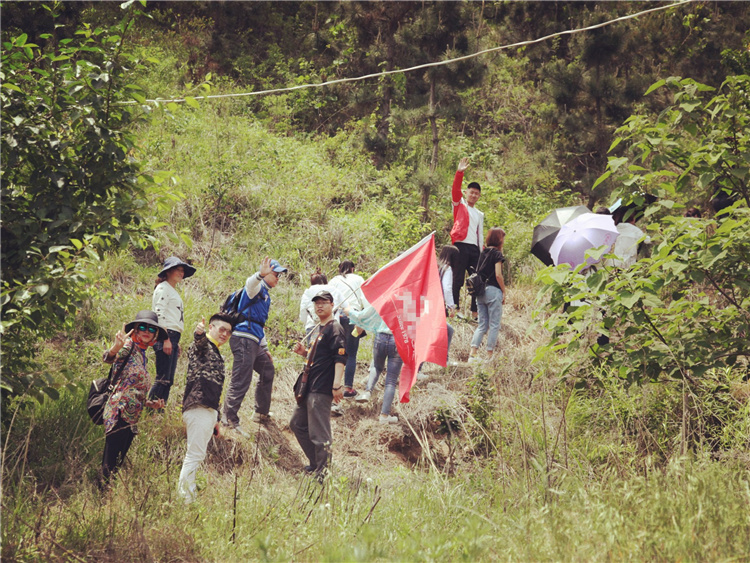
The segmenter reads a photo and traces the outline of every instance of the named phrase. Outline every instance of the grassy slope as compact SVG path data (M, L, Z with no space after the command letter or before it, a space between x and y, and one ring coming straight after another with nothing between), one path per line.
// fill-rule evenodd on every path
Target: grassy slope
M621 393L615 383L603 391L574 391L557 383L558 365L532 366L529 361L543 334L531 322L535 288L524 275L510 288L498 358L476 373L464 368L437 371L414 391L412 403L399 407L403 423L392 429L375 425L376 407L349 407L344 418L334 420L334 474L323 489L300 477L301 454L285 425L293 408L289 387L300 365L288 347L302 332L296 317L298 298L315 266L332 275L340 257L353 257L367 274L434 227L444 237L447 194L436 197L433 225L412 224L413 204L404 193L405 170L376 171L348 138L301 140L273 135L243 113L241 104L227 102L161 116L142 135L144 151L155 168L174 169L186 198L169 212L159 252L124 253L110 258L93 274L95 296L82 311L78 330L49 344L43 355L51 369L68 369L85 382L103 371L97 357L121 322L148 305L159 259L173 253L194 259L200 271L180 288L186 305L186 347L195 322L215 310L223 296L253 271L264 253L280 257L294 273L275 290L269 334L278 372L274 396L276 422L247 441L220 440L205 469L200 502L186 510L173 499L185 440L178 406L186 364L182 358L170 406L163 415L145 417L122 479L103 503L91 484L102 448L101 430L83 418L84 391L79 389L18 415L4 443L3 558L38 559L83 557L104 560L491 560L721 559L750 557L750 491L741 453L719 463L701 454L670 462L675 431L669 415L675 396L655 387ZM458 322L453 357L465 359L472 326ZM363 342L357 381L365 378L371 340ZM522 257L525 240L510 235L510 252ZM528 233L528 221L519 219L508 231ZM515 272L532 271L535 265L519 258ZM253 403L249 397L241 412L248 418ZM214 234L214 217L224 228Z

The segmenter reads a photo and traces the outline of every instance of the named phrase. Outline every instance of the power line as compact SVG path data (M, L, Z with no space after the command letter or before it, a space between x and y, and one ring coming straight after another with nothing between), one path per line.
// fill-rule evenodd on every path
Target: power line
M289 87L250 92L199 96L191 97L195 100L204 100L266 95L293 91L310 88L315 88L382 77L394 74L405 73L423 69L445 65L466 60L494 52L536 44L557 37L590 31L655 12L693 2L696 0L682 0L671 4L660 6L590 26L558 32L539 38L495 47L452 59L427 63L403 69L398 69L348 78L337 79L324 82L298 85ZM158 98L144 100L150 103L181 103L186 102L186 98L163 99ZM121 102L121 104L134 104L139 103L134 101Z

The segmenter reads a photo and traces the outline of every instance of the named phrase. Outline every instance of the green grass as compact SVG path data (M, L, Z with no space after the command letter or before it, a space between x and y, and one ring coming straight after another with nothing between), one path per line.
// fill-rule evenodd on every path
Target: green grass
M377 170L363 150L356 130L329 137L273 134L234 100L157 112L150 126L139 132L141 153L153 169L171 169L180 181L173 189L184 195L171 209L153 211L167 226L157 232L157 247L110 254L90 272L91 298L80 308L75 329L39 347L43 368L72 382L55 402L5 402L3 416L3 497L2 556L3 560L208 561L473 561L750 560L750 459L750 387L739 372L718 374L689 398L689 455L681 458L682 387L672 382L627 389L611 374L574 374L591 385L574 391L559 372L572 358L557 355L536 366L529 361L545 335L530 323L536 289L531 282L539 265L527 253L533 219L546 209L569 203L569 193L555 194L556 178L543 167L544 153L528 159L516 144L504 162L495 157L504 141L496 140L491 152L462 136L441 140L441 159L432 193L428 222L418 209L417 171L404 163ZM207 463L202 472L200 502L186 508L175 500L176 484L186 442L179 408L187 355L181 357L169 407L160 416L145 415L120 479L104 499L94 485L104 434L86 419L84 404L89 381L107 372L99 357L121 325L150 304L154 278L164 257L174 254L192 259L199 271L178 287L185 303L185 350L196 322L216 311L228 293L242 285L268 253L292 269L275 290L267 334L278 372L273 402L290 412L291 397L285 383L301 365L289 349L304 331L297 319L299 298L316 267L332 277L341 258L352 258L366 276L433 229L444 244L451 221L448 194L454 163L464 154L474 154L485 178L487 221L501 223L508 230L509 292L497 356L482 374L451 368L430 379L442 393L421 386L401 412L414 425L386 431L373 425L374 406L335 433L333 472L323 487L281 467L281 443L251 440L240 447L243 463L228 472L225 465ZM452 354L465 356L474 325L458 323ZM167 92L177 70L166 65L153 90ZM371 357L371 339L361 343L359 361L366 366ZM394 444L421 460L414 466L395 454ZM519 189L534 182L545 184L539 193ZM243 408L252 409L252 393Z

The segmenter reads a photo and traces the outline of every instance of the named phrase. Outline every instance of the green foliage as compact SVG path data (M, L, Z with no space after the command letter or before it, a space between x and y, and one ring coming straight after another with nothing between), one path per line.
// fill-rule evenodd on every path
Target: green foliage
M750 328L750 211L742 207L710 221L668 217L648 228L658 242L650 258L641 260L629 269L613 272L606 266L582 276L580 267L571 272L564 268L546 269L538 276L550 298L547 309L554 313L544 322L553 335L549 345L538 349L537 358L556 350L590 347L592 361L617 366L621 378L629 383L659 380L663 376L682 379L693 385L709 370L733 366L748 355L746 344ZM655 119L640 115L629 118L612 148L625 140L630 156L611 158L605 176L615 174L624 186L624 200L644 208L646 192L658 195L657 202L644 215L656 218L674 205L674 200L690 201L691 197L701 197L705 201L719 190L750 203L747 181L749 166L746 157L750 141L750 101L747 95L749 76L729 77L719 94L707 100L703 97L713 89L690 80L669 79L656 82L650 92L667 85L674 94L674 102ZM609 337L608 345L590 345L590 335ZM555 312L566 303L583 301L562 313Z
M667 87L672 98L671 103L656 117L640 114L630 117L618 131L610 151L622 142L628 147L625 156L610 159L606 176L613 175L617 184L621 185L625 203L632 201L639 205L643 203L643 193L649 193L658 197L662 206L668 207L674 199L679 203L694 202L703 207L715 195L723 191L733 200L741 198L750 206L750 164L746 158L750 148L750 75L730 76L716 94L714 89L690 79L669 78L656 83L649 88L648 94Z
M498 442L498 437L492 429L497 415L495 402L496 396L496 390L491 376L483 370L476 370L468 383L469 393L468 409L479 428L470 427L478 452L490 453L493 443Z
M29 42L26 33L9 39L2 44L2 109L4 129L2 139L2 280L3 392L52 392L53 377L33 374L33 351L38 339L49 337L62 327L71 326L77 307L88 291L85 269L111 247L126 247L133 241L145 244L149 231L149 202L163 177L144 174L136 157L135 137L127 130L144 118L141 106L122 103L144 101L140 89L125 82L131 68L141 64L122 49L134 21L130 14L111 32L84 25L73 38L56 41L53 35L43 34L44 47ZM45 6L55 18L55 7Z
M651 257L640 260L632 268L615 272L606 267L584 276L579 270L569 271L562 267L545 269L538 277L545 286L541 293L549 293L548 310L553 312L544 323L552 332L552 342L538 351L538 358L549 352L562 349L572 352L582 347L590 347L593 362L603 361L617 367L621 378L629 383L659 380L662 376L683 379L693 383L709 369L733 366L739 359L747 357L747 336L750 332L750 214L747 209L738 209L733 215L714 221L677 218L666 219L658 236L661 241L655 248ZM591 333L610 337L610 343L602 346L590 344ZM564 303L582 300L581 306L572 306L564 313L556 312Z

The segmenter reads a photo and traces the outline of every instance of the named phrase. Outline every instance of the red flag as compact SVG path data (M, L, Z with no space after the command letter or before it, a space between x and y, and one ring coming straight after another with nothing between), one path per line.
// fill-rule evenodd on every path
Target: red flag
M445 366L447 361L447 328L443 293L437 265L433 233L380 269L361 286L364 295L393 333L396 346L400 356L404 363L400 377L399 395L401 403L409 402L409 392L415 381L418 367L425 361Z

